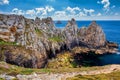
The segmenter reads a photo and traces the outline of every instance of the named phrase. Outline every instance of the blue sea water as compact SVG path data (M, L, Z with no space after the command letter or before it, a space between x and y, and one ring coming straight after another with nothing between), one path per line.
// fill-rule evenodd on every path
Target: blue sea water
M109 41L118 43L119 45L120 46L120 25L120 21L96 21L98 25L100 25L102 28L106 36L106 39ZM116 54L106 55L100 57L101 61L101 65L114 64L120 64L120 52L117 52L119 53ZM91 21L76 21L77 24L79 28L83 26L87 26L86 27L90 25ZM67 22L68 21L61 21L61 24L57 24L55 20L55 23L56 27L60 28L64 28L66 26ZM120 48L119 46L119 50L120 51Z

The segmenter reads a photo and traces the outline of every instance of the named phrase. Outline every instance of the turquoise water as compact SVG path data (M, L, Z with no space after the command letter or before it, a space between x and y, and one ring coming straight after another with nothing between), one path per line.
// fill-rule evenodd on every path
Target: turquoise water
M106 39L109 41L118 43L120 46L120 21L97 21L97 24L101 26L106 35ZM100 57L100 59L101 65L114 64L120 64L120 52L117 52L119 53L114 54L104 55ZM88 25L92 22L90 21L78 21L76 22L79 28L83 26L87 26L85 27L90 26ZM60 28L64 28L66 26L67 22L68 21L62 21L61 20L62 24L56 24L56 20L55 23L56 27ZM119 46L119 51L120 51L120 47Z

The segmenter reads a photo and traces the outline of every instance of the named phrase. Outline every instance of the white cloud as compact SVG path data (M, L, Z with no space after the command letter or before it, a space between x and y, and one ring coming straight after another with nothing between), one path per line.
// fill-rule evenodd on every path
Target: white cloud
M31 10L27 10L26 13L27 14L32 16L35 15L35 10L33 9Z
M95 11L92 9L87 9L85 8L83 9L85 13L93 13Z
M120 14L116 13L113 15L117 16Z
M46 15L47 14L46 10L42 7L38 8L35 8L36 11L36 15L40 14L41 15Z
M18 8L14 8L12 11L12 12L20 10Z
M98 12L97 16L101 16L103 14L99 13Z
M43 7L35 8L36 12L36 14L44 15L48 15L46 14L49 13L55 10L52 6L45 6L47 7Z
M19 8L15 8L12 10L12 14L23 15L24 15L24 11L22 10L17 9Z
M0 0L0 5L9 4L9 0Z
M9 4L9 1L7 0L3 0L4 5L5 4Z
M82 16L88 16L82 12L80 12L79 15Z
M97 1L98 4L103 4L104 6L103 5L104 10L109 11L110 1L108 0L100 0L102 1Z
M59 20L63 19L68 20L72 18L76 18L77 19L82 17L93 16L95 15L93 13L96 11L93 9L87 9L85 8L81 9L78 7L74 7L72 8L68 6L69 7L67 7L60 11L55 11L53 15L51 16L56 20L57 19L61 19Z
M72 8L70 7L69 6L60 11L55 10L52 6L44 6L46 7L41 7L35 8L28 10L24 10L24 11L20 9L16 8L13 9L11 13L19 15L24 15L28 18L35 18L37 16L41 18L46 18L44 17L50 16L55 20L68 20L72 18L74 18L78 20L81 19L87 20L92 19L101 19L101 21L104 17L102 16L106 14L101 14L100 12L96 13L94 9L83 8L75 7ZM112 15L116 16L113 18L117 19L119 17L116 17L120 14L116 13L112 13ZM94 16L96 17L91 17ZM110 16L110 13L109 14Z
M55 9L51 6L46 6L44 7L36 8L28 10L24 10L24 11L20 9L16 8L13 9L11 13L12 14L23 15L27 15L27 18L29 16L33 17L38 16L43 17L47 17L47 14L49 17L49 13L53 12Z
M84 11L86 15L90 16L94 16L93 15L92 13L96 11L93 9L88 9L84 8L83 11Z
M108 9L110 4L109 0L102 0L102 2L100 3L104 4L104 8L107 9Z
M78 7L74 7L72 8L68 6L68 7L61 11L55 11L54 15L52 17L55 19L65 19L66 20L67 19L68 20L72 18L76 18L77 19L83 17L85 17L89 15L89 16L93 16L93 12L96 10L90 9L81 9Z
M64 20L62 19L67 20L68 20L72 17L69 15L67 15L66 11L62 10L63 11L55 11L55 12L52 16L53 19L58 20Z
M57 11L53 14L58 17L67 16L65 11Z
M82 10L78 7L76 7L72 8L68 6L66 9L68 11L72 14L75 14L77 12L75 11L79 11Z
M79 12L76 16L81 17L86 16L88 15L83 12Z
M47 6L45 7L46 11L51 12L55 10L52 6Z
M35 8L36 12L36 14L40 13L44 11L44 8Z

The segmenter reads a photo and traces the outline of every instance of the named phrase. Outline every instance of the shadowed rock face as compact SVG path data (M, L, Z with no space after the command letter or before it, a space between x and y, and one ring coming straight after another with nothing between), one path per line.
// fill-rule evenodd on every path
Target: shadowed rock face
M41 52L29 50L22 47L16 46L4 46L3 50L5 58L4 56L4 60L8 63L20 66L24 67L35 68L40 68L45 66L47 60L46 59L44 55L42 54L39 53Z
M16 44L25 48L25 49L22 50L30 50L30 52L24 52L26 53L19 51L20 49L16 50L19 52L14 51L12 51L8 48L9 49L5 48L4 55L5 53L5 60L9 63L13 63L20 66L35 68L40 68L44 66L48 59L48 58L52 58L54 56L58 53L65 50L70 50L75 47L78 46L84 46L90 48L99 48L102 46L107 46L109 50L109 47L105 38L105 35L103 31L100 26L97 25L95 21L91 23L89 27L87 29L86 27L84 28L78 29L75 19L73 19L70 21L68 21L68 23L64 29L57 29L54 24L53 20L50 17L42 19L38 18L35 19L35 20L24 18L26 17L15 15L6 15L0 14L0 40L7 42L15 42ZM0 46L1 50L3 46ZM10 51L6 53L6 50ZM27 59L26 57L27 55Z

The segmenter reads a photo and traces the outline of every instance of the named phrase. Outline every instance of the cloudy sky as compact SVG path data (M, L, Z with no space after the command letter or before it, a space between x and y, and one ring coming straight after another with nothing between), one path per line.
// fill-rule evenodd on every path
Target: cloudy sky
M120 0L0 0L0 13L3 14L12 14L23 15L28 18L35 18L36 16L41 18L50 16L55 20L67 20L73 18L74 18L78 20L120 20Z

